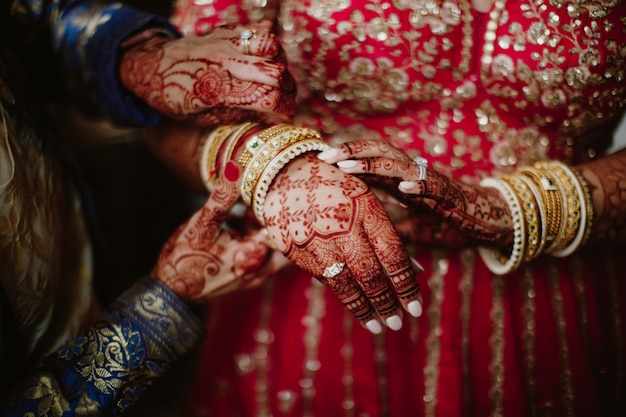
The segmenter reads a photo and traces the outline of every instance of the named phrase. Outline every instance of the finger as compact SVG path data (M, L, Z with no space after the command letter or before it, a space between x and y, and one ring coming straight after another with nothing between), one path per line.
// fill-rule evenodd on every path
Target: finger
M250 25L254 27L250 29L253 33L249 46L248 55L252 55L263 58L273 59L282 54L282 51L277 36L268 29L263 28L258 25Z
M266 86L254 83L234 82L228 96L221 98L227 102L221 105L209 108L195 115L188 117L198 124L204 126L220 123L229 123L246 119L258 121L263 121L270 117L274 117L280 120L285 120L294 114L296 106L295 94L290 91L276 88L271 89Z
M290 77L286 64L278 61L252 56L246 56L239 59L226 59L222 61L224 67L231 75L234 81L238 80L257 83L263 86L267 89L269 87L282 87L284 77Z
M359 284L361 289L375 310L383 323L388 327L394 330L399 330L402 326L401 312L395 295L375 253L372 249L365 234L360 242L355 242L353 237L349 236L336 238L335 242L340 250L353 277Z
M239 199L239 188L241 168L237 162L233 161L229 161L222 170L216 181L215 187L206 202L203 208L205 212L204 219L207 221L217 223L223 221L228 213Z
M284 254L291 260L309 273L332 291L353 316L367 329L374 334L380 333L382 328L376 312L359 285L352 276L350 270L341 259L337 257L339 250L332 242L324 242L319 244L314 241L304 249L294 245L287 249ZM335 265L342 265L341 270L337 273L326 272Z
M412 161L405 153L384 140L362 140L360 141L353 141L345 143L336 148L332 148L319 154L318 157L328 163L335 163L342 160L351 159L371 158L375 157L386 158L396 160Z
M391 178L396 178L405 181L418 181L423 173L423 169L413 162L409 160L396 160L385 158L369 158L354 160L346 160L337 162L337 167L345 173L354 174L371 174Z
M420 295L420 290L411 260L388 216L384 209L377 200L367 206L363 221L363 226L373 250L377 257L403 309L413 316L419 316L421 312L422 301ZM413 302L419 302L418 306Z
M367 296L352 275L349 267L345 267L337 276L328 278L322 277L317 279L332 291L352 315L364 328L374 334L379 334L382 330L381 322L378 315Z
M240 24L235 26L229 35L229 39L236 51L244 55L252 55L268 59L277 57L281 52L280 44L276 35L273 30L273 25L271 21L260 21L262 22L251 23L243 25Z

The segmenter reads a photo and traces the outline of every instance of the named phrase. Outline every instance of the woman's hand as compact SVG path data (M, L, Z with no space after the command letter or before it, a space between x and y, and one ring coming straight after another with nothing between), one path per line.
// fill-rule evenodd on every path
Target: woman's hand
M341 171L351 174L358 174L366 181L378 182L379 178L396 180L397 192L394 196L406 203L416 212L424 214L432 222L434 215L444 227L427 226L421 230L435 230L446 235L446 239L457 244L464 240L467 244L504 247L513 241L513 222L507 203L497 190L455 180L419 165L408 157L404 152L383 141L358 141L346 143L335 149L329 150L318 156L325 162L337 165ZM417 228L421 225L412 225Z
M120 76L124 85L137 96L164 115L174 119L184 119L203 126L247 119L266 121L284 121L294 113L296 88L294 80L288 71L281 49L275 35L270 30L271 24L267 22L218 28L203 36L190 35L174 40L160 36L153 36L129 47L121 57ZM251 34L247 40L245 34Z
M282 169L270 187L265 200L264 218L268 232L278 249L290 259L332 289L346 307L367 328L376 334L382 330L381 323L396 330L402 326L400 305L413 316L420 316L422 301L414 267L387 214L374 194L363 182L354 176L345 174L331 165L322 162L314 154L307 154L292 161Z
M272 274L287 264L288 260L279 253L272 250L266 233L260 230L240 238L222 227L223 222L239 196L239 175L241 171L236 163L230 162L226 166L206 204L175 232L165 244L151 275L161 281L185 301L204 301L240 289L249 288L259 284Z

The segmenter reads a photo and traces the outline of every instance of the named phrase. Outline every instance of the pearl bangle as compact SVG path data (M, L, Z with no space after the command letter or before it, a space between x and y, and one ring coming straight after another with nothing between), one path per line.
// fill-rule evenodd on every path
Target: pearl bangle
M504 259L500 251L496 248L479 247L478 250L480 256L490 271L498 275L504 275L513 271L518 268L522 261L526 240L526 234L523 211L519 201L510 185L501 179L491 178L484 178L480 183L481 186L496 189L503 195L511 212L513 223L514 234L513 245L510 255Z

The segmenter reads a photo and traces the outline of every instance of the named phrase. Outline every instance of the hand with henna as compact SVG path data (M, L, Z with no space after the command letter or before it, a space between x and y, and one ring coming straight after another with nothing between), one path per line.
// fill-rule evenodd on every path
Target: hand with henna
M219 27L203 36L189 35L179 39L172 39L162 36L149 36L149 31L128 40L121 56L119 74L125 87L149 105L168 117L204 126L241 120L284 121L294 113L296 88L294 81L288 70L280 47L268 21L254 24ZM250 39L244 39L246 34L251 35Z
M394 179L398 191L393 195L408 205L412 216L397 227L412 229L413 242L436 243L449 247L457 247L469 245L479 245L503 247L512 242L513 232L512 217L506 202L497 190L455 180L428 168L424 179L420 180L420 167L403 152L384 141L375 140L371 141L358 141L346 143L335 149L331 149L318 156L327 163L336 164L342 172L357 175L367 182L379 183L381 178L385 180Z
M416 276L420 269L409 257L386 212L375 195L361 180L319 160L313 153L295 159L282 169L270 187L265 200L264 218L269 235L278 249L293 262L307 271L331 289L358 321L373 333L379 333L384 325L396 331L402 326L402 308L417 318L422 312L422 300Z
M153 277L161 281L180 297L186 301L201 302L236 290L250 288L261 283L268 277L287 264L288 260L279 253L272 250L267 234L259 230L242 237L222 227L229 211L238 199L240 168L235 162L229 162L217 182L216 187L204 206L197 212L172 235L162 249L152 273Z

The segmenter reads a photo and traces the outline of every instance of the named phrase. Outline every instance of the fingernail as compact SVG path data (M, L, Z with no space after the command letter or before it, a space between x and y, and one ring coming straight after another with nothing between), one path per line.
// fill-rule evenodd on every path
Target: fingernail
M239 170L237 166L233 161L230 161L226 164L224 174L227 179L232 182L234 182L238 180L239 176Z
M353 160L343 160L345 161L341 161L337 162L337 166L341 168L352 168L356 166L357 166L357 161Z
M394 315L387 318L386 321L387 326L393 330L398 330L402 328L402 321L399 315Z
M409 191L415 189L417 186L418 185L414 182L408 181L401 181L398 186L398 188L402 191Z
M372 319L365 324L366 328L372 333L375 334L380 334L382 330L382 328L380 324L376 319Z
M412 264L413 264L414 268L416 269L418 273L420 273L424 272L424 268L422 266L418 261L411 257L410 259Z
M419 301L415 300L408 303L407 307L410 314L414 317L419 317L422 315L423 311L422 306Z
M318 154L318 158L325 161L330 159L337 155L338 154L338 150L334 148L330 148Z

